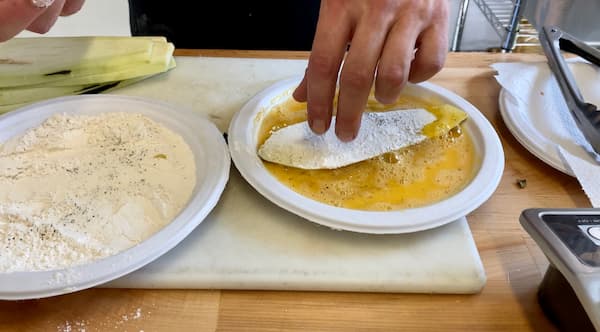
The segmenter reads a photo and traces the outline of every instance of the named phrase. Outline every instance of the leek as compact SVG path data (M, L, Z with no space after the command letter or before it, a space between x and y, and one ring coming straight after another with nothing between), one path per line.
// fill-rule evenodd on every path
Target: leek
M36 101L66 95L111 91L117 88L134 83L146 78L170 70L176 66L173 56L174 46L163 37L48 37L46 38L16 38L0 44L0 113L8 111Z
M108 70L116 66L122 66L134 62L144 62L152 55L154 45L158 43L150 38L111 37L79 37L49 38L16 38L0 44L0 87L5 87L38 84L62 79L66 75L72 75L93 73L99 69Z

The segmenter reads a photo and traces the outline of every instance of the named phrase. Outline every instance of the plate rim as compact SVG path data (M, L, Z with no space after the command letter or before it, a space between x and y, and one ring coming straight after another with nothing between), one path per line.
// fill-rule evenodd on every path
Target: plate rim
M277 82L260 92L251 99L234 115L228 130L230 151L232 159L237 168L248 183L263 196L280 207L311 221L334 229L373 234L391 234L410 233L437 227L456 220L470 213L486 201L496 189L501 179L504 168L504 154L500 140L492 125L482 113L466 100L450 91L439 86L426 82L412 85L427 90L464 109L468 108L469 117L474 117L481 132L486 131L488 135L483 137L486 145L481 148L494 149L489 153L482 153L481 168L486 170L487 174L478 173L470 182L480 181L480 189L475 193L469 184L453 197L424 207L392 211L374 211L356 210L336 207L315 201L295 192L275 179L264 167L256 155L256 147L247 146L247 141L252 141L245 128L248 123L253 123L261 102L273 96L277 90L280 94L292 88L300 82L302 76L295 76ZM432 221L407 224L403 222L395 223L380 223L381 218L394 219L398 218L411 220L427 213L433 208L451 208L445 215ZM456 209L456 197L464 193L471 194L468 206L461 209ZM368 219L377 220L376 225L363 222ZM320 210L325 210L329 213L316 213ZM352 220L362 219L361 224ZM263 175L262 179L256 177ZM303 207L297 205L302 203Z
M574 173L564 163L558 153L557 148L559 145L546 137L534 127L530 125L529 121L523 117L517 112L513 111L509 104L518 102L506 89L502 88L499 94L499 109L502 119L513 136L523 147L536 157L546 164L563 173L570 176L575 177ZM514 99L511 102L510 98Z
M65 294L93 287L110 281L130 273L150 263L172 249L189 235L205 218L214 208L218 202L228 181L231 162L227 146L221 132L208 118L179 105L144 97L108 94L60 97L38 102L0 116L0 129L10 119L19 119L44 108L71 102L75 103L112 100L146 105L156 113L163 112L188 130L201 129L197 142L193 144L186 139L187 145L197 145L206 155L208 150L219 155L211 154L206 163L207 173L215 172L214 176L204 176L201 188L194 188L195 194L191 196L187 204L174 219L147 239L132 247L113 255L81 265L68 268L42 271L0 273L0 300L20 300L41 298ZM28 287L20 287L18 292L9 285L22 284L34 281L36 286L26 291L20 290ZM173 131L185 138L182 132ZM49 114L57 114L61 111L53 111Z

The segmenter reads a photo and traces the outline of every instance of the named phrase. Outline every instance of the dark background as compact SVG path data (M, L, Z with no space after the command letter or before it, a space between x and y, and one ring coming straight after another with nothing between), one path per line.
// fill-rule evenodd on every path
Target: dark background
M219 49L276 50L310 50L317 22L320 0L272 0L196 1L130 0L130 23L133 36L164 36L178 48Z

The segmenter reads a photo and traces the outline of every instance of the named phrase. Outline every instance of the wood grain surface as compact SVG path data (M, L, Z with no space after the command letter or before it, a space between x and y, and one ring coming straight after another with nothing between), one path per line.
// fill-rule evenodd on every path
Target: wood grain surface
M254 330L271 331L347 331L354 330L393 331L556 331L536 302L536 291L548 263L543 254L519 224L518 218L523 209L533 207L590 207L589 203L576 180L557 171L538 160L518 143L504 125L498 110L499 86L494 79L490 63L505 61L543 61L543 56L528 54L455 53L449 55L445 68L431 80L467 99L486 115L500 135L506 156L506 166L500 186L490 200L467 217L488 277L487 285L479 295L398 294L193 290L138 290L94 289L47 299L11 302L0 302L0 331L250 331ZM285 58L306 58L308 53L178 50L177 55L200 56ZM517 179L527 179L527 186L522 189L516 184Z

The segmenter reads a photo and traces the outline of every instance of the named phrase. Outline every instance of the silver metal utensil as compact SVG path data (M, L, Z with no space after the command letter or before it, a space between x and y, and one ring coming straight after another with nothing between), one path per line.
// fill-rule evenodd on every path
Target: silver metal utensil
M542 47L548 60L549 65L556 78L568 107L575 119L575 121L585 137L596 152L600 154L600 112L596 105L589 103L584 100L573 76L561 53L562 50L578 55L595 65L600 66L600 51L599 51L556 27L550 26L545 26L540 33L539 39Z

